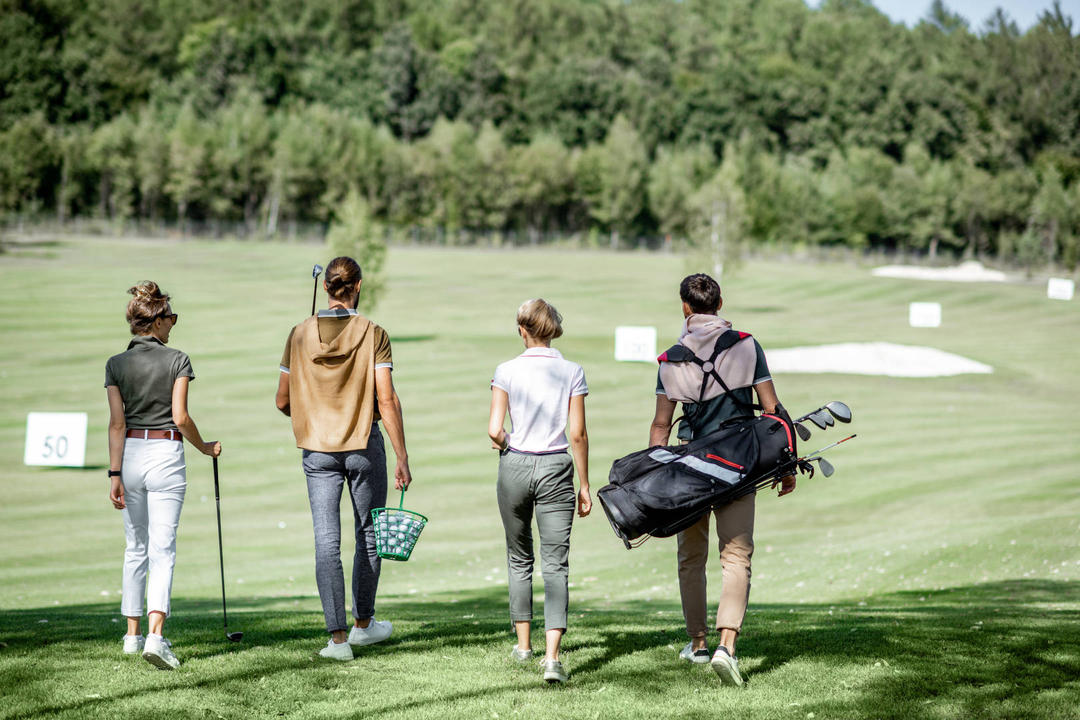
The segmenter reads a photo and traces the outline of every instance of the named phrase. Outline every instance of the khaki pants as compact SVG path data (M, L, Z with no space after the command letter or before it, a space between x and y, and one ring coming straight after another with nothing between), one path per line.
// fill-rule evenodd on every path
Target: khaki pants
M708 555L710 515L715 515L722 571L722 588L715 626L717 630L726 628L739 631L746 612L750 587L755 498L753 493L704 515L697 523L678 534L678 570L682 607L688 635L692 638L704 637L707 633L706 566Z

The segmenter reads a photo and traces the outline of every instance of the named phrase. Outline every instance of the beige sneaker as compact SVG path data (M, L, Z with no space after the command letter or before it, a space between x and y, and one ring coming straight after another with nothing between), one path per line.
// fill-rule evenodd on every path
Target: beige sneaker
M521 650L516 643L513 647L510 655L511 659L518 663L526 663L533 658L533 650L529 649Z
M340 643L335 643L332 638L328 642L326 647L322 648L318 654L324 658L340 661L350 661L354 659L352 648L349 642Z
M148 635L145 639L142 657L156 667L162 670L172 670L180 667L180 662L171 649L171 644L161 636Z

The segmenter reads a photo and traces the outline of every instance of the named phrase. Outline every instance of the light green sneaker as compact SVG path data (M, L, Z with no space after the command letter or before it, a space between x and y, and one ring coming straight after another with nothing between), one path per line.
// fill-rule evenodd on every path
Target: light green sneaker
M545 659L542 663L543 673L543 678L548 684L564 683L568 680L568 676L559 660L549 660Z

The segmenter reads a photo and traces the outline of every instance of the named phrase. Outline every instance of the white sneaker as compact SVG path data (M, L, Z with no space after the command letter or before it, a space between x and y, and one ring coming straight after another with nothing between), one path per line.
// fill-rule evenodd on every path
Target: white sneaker
M142 652L145 641L144 635L125 635L123 641L123 652L126 654L138 654Z
M378 621L372 618L368 628L360 628L355 626L350 630L347 641L349 645L356 646L363 646L377 643L385 640L391 636L393 627L391 622L387 621Z
M527 663L533 656L533 650L529 649L521 650L517 644L515 644L510 655L511 659L519 663Z
M711 666L714 671L719 677L722 684L728 684L738 686L743 685L743 679L738 668L737 659L729 654L725 647L719 646L715 652L711 660Z
M322 648L318 653L321 657L341 661L350 661L354 659L352 648L349 642L340 643L335 643L332 638L328 642L326 647Z
M157 668L164 670L172 670L180 667L180 662L171 649L171 644L161 636L148 635L145 639L142 657Z
M710 662L710 653L706 647L696 651L692 650L692 643L687 643L678 654L679 659L697 664L704 664Z
M543 679L550 684L563 683L567 681L568 677L560 661L546 659L542 661L543 675Z

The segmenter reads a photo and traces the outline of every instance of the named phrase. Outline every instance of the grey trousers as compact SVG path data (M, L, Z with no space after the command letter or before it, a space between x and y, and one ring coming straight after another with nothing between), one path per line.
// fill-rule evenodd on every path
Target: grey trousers
M534 513L540 537L542 569L545 593L544 608L546 630L567 628L569 544L576 498L573 480L573 464L569 454L534 455L504 451L500 457L497 488L497 499L506 537L511 622L532 621L532 580L534 561L532 523Z
M313 522L316 554L316 579L328 633L348 628L345 607L344 579L340 550L340 507L342 488L347 483L352 503L355 529L355 546L352 577L353 617L361 620L373 617L375 597L380 573L381 561L377 554L375 532L370 512L372 508L385 506L387 494L386 456L382 436L377 425L373 424L366 450L328 453L303 450L303 467L306 477Z

